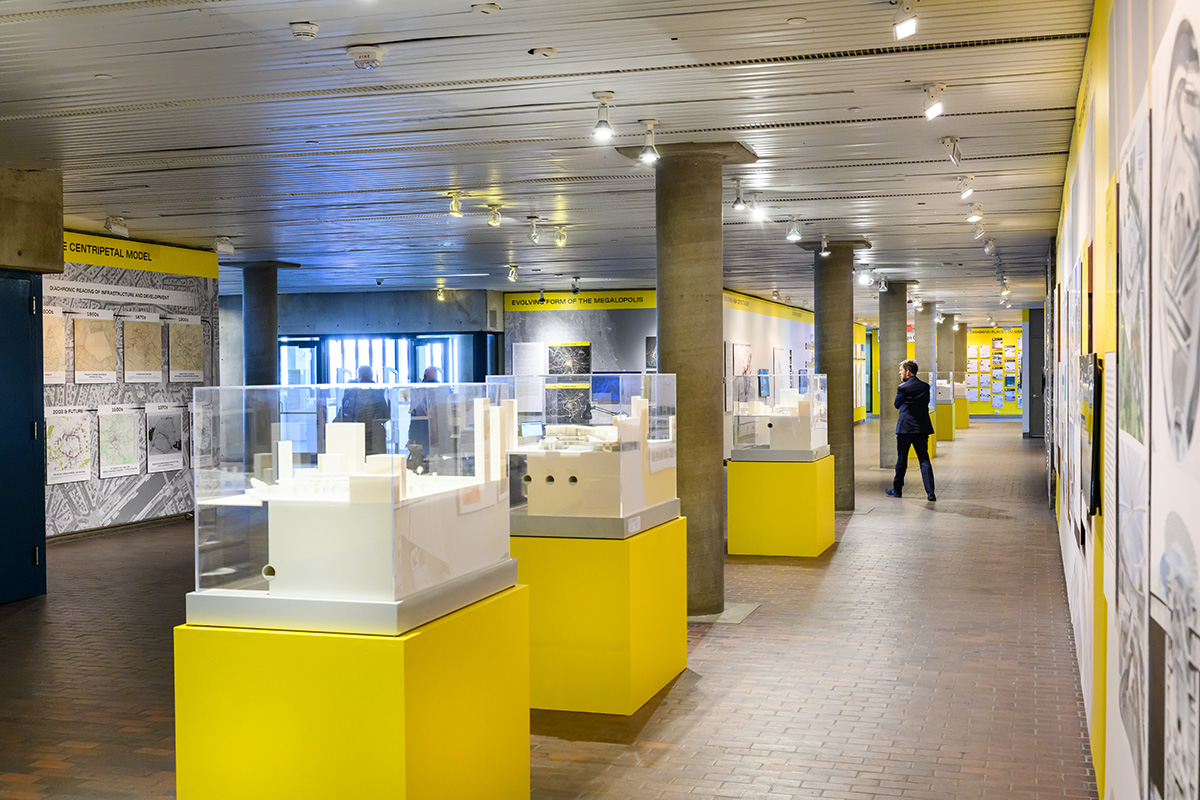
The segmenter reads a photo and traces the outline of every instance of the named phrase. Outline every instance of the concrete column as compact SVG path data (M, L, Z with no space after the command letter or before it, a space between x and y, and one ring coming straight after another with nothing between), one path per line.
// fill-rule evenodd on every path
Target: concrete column
M954 371L965 375L967 368L968 353L967 348L967 340L968 326L961 314L954 317L959 327L955 332Z
M829 242L829 256L822 256L818 250L814 257L814 302L816 371L827 375L828 434L831 451L835 459L835 510L853 510L855 506L855 479L853 401L854 397L853 329L854 319L853 296L853 262L854 242Z
M956 346L955 333L953 329L954 315L945 315L943 322L936 325L937 331L936 336L938 368L941 372L950 372L955 370Z
M879 468L890 469L894 467L897 459L897 447L895 432L899 412L894 406L895 391L898 384L898 366L907 356L907 296L908 282L888 280L888 290L879 292L879 334L880 457Z
M924 381L927 373L936 373L937 367L936 303L926 302L920 311L914 310L915 359L919 366L920 376ZM931 392L931 403L935 402L936 392Z
M737 143L660 145L656 181L657 281L657 320L659 371L676 374L678 449L677 485L683 514L687 516L688 614L697 616L724 611L725 518L724 415L722 169L724 163L752 163L757 157ZM621 148L621 153L634 158L639 148Z
M243 303L242 316L243 338L243 365L245 385L275 385L279 383L278 306L278 264L270 261L246 265L243 269Z
M61 172L12 169L0 169L0 268L43 273L63 273L63 185Z

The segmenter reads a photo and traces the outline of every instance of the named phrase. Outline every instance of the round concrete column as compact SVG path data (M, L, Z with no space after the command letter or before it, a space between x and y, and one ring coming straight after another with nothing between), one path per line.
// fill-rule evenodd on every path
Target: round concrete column
M273 262L247 264L243 269L243 369L245 385L275 385L279 383L278 302L278 265Z
M888 290L879 292L879 363L878 367L880 407L880 468L893 469L897 459L897 446L895 432L899 412L894 406L894 399L898 378L898 366L907 356L907 294L908 282L888 280Z
M660 372L677 375L678 491L687 525L688 614L696 615L720 613L724 608L725 509L723 367L723 297L722 156L714 153L665 153L658 164L656 182L658 358Z
M959 328L955 333L954 371L964 376L967 371L967 362L968 358L967 341L967 324L961 314L954 316ZM949 324L953 325L954 321Z
M925 373L936 373L937 367L937 342L936 303L926 302L920 311L914 310L915 359L918 364L921 379L925 380ZM931 403L935 402L935 393L931 391Z
M954 315L945 315L943 320L940 324L936 324L936 337L938 370L942 372L952 372L955 368L956 348L955 333L953 329L953 323Z
M853 510L855 506L854 422L853 418L854 394L853 328L854 320L853 295L853 255L855 244L847 242L830 242L827 256L816 253L814 257L814 303L816 371L827 375L828 436L835 467L835 510Z

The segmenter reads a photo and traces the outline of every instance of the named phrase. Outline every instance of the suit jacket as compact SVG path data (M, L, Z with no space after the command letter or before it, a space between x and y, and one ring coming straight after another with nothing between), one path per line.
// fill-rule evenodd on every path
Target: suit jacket
M894 404L900 412L896 428L896 434L923 435L933 435L934 429L929 415L930 385L922 381L917 376L912 376L899 385Z

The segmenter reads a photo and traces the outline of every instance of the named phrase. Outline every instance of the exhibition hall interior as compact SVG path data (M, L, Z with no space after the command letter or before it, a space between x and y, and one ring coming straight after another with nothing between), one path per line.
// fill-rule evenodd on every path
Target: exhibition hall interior
M0 4L0 430L4 520L0 527L0 800L401 797L440 800L719 798L1200 800L1200 0L606 0L8 0Z

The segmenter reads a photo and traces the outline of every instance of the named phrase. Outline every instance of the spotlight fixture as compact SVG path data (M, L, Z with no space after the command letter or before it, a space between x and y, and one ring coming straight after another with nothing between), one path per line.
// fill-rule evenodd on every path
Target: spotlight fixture
M780 294L777 290L773 290L772 295L772 299L776 301L780 301Z
M971 205L968 216L966 217L966 221L973 223L977 223L983 220L983 216L982 205L978 203L975 203Z
M104 224L104 228L111 234L125 238L129 238L129 231L124 218L120 216L108 216Z
M538 304L545 304L546 302L545 293L543 288L539 291L539 295Z
M444 289L439 287L436 292L436 299L439 301L445 301L445 294Z
M510 265L508 276L508 281L516 283L518 274L518 269L517 265Z
M927 120L932 120L942 114L944 110L944 105L941 99L941 93L946 88L946 84L942 83L926 84L923 88L926 98L924 102L924 113Z
M858 277L858 281L861 286L869 286L874 283L874 279L870 270L864 270L859 270Z
M465 195L457 191L455 192L451 192L449 196L451 197L449 212L450 216L457 218L463 217L462 204L461 200Z
M654 143L654 127L659 121L655 119L644 119L638 121L646 127L645 145L639 154L639 159L643 164L652 165L656 163L659 159L659 153Z
M936 321L939 326L944 323L945 319L944 315L939 311L936 316Z
M614 93L610 91L597 91L592 94L593 98L600 101L597 114L597 121L592 131L592 136L595 141L603 143L609 141L613 138L614 132L609 119L609 102L614 98Z
M893 29L895 41L901 41L915 34L918 28L917 16L914 10L915 5L920 0L900 0L898 9L894 18Z
M554 241L555 246L559 247L563 247L567 244L567 239L564 226L558 226Z
M1011 289L1008 283L1007 278L1005 278L1002 283L1002 289L1000 293L1002 297L1007 297L1011 293Z
M491 204L487 206L489 210L487 220L487 224L492 227L499 227L501 224L501 214L500 210L501 206L497 204Z
M994 255L995 251L995 243L994 239L989 239L985 242L984 249L984 253L989 256Z
M526 218L530 221L530 229L528 233L528 238L531 243L536 245L540 243L540 233L537 227L537 223L539 219L537 216L530 216Z
M786 235L786 239L791 242L796 242L801 241L802 237L798 220L795 215L791 217L789 228Z
M888 284L886 278L882 278L879 283L879 292L888 292Z
M957 332L960 328L960 323L956 320L952 325L952 330Z
M744 199L740 178L734 178L733 180L736 190L736 196L732 206L733 209L739 211L747 209L747 205Z
M581 289L580 284L580 278L576 276L572 278L570 290L573 295L578 295Z
M766 211L760 207L760 200L762 196L762 193L756 193L752 195L750 209L751 215L755 220L762 221L766 219Z
M960 192L960 198L963 200L967 200L974 192L973 184L974 176L964 176L959 178L958 184L958 188Z
M831 255L831 251L829 250L828 241L826 236L822 236L821 243L821 248L818 254L823 257L827 257Z
M958 137L943 137L940 141L942 145L945 149L949 158L955 166L959 165L962 159L962 155Z
M985 226L981 223L976 223L974 227L973 233L973 237L976 241L982 238L986 235L986 230Z
M232 256L235 252L235 248L229 237L223 236L219 236L214 239L212 246L213 251L219 255Z

